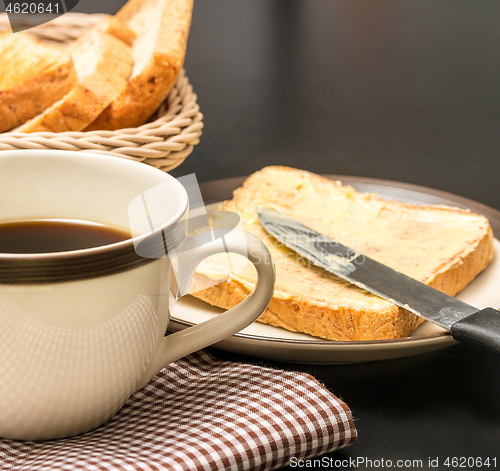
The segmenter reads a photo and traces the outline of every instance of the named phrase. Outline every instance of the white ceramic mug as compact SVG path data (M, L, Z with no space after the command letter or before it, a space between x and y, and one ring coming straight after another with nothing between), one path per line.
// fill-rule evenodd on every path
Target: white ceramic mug
M274 272L268 251L260 240L246 233L244 241L230 233L224 238L229 251L247 256L257 269L258 281L255 292L239 305L209 321L165 337L171 308L179 293L177 285L185 292L198 263L208 256L226 250L219 238L194 250L189 263L180 267L178 284L174 282L169 258L147 259L136 254L132 239L110 245L83 250L45 254L0 254L0 437L25 440L40 440L67 437L88 431L104 423L118 411L131 394L147 382L162 368L181 357L222 340L249 325L265 310L272 296L274 283ZM188 198L184 187L171 176L150 166L118 158L75 151L0 151L0 222L21 220L55 218L87 220L119 227L127 227L129 202L156 185L171 182L168 203L160 229L167 235L177 229L188 211Z

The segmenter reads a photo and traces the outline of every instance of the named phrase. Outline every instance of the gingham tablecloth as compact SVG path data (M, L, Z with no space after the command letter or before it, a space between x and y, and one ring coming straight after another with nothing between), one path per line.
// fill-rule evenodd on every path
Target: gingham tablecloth
M0 440L0 470L31 471L79 470L92 471L227 470L271 470L286 465L293 456L299 459L309 458L347 446L358 437L349 408L309 375L218 360L204 350L176 362L163 370L146 386L132 396L122 409L110 422L87 434L67 439L48 442L25 442Z

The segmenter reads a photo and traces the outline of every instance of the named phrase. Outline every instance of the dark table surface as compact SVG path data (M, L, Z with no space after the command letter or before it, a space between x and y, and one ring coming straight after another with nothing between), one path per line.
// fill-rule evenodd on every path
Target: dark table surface
M194 172L200 181L247 175L269 164L287 165L317 172L382 178L428 186L466 196L500 210L500 5L499 1L321 0L212 0L196 2L185 67L206 119L202 141L185 163L173 172L176 177ZM394 460L422 460L425 469L429 459L439 458L439 468L443 470L446 457L495 457L500 468L500 359L459 345L448 349L411 358L344 366L301 365L266 362L269 366L308 371L348 403L356 420L359 436L355 445L328 456ZM220 358L252 362L256 359L217 351Z
M500 3L496 0L377 0L196 0L185 66L203 111L205 127L201 141L183 165L173 172L176 177L195 172L200 182L249 174L269 164L287 165L317 172L382 178L422 185L455 193L500 209ZM353 446L328 456L342 458L423 460L422 469L428 469L428 459L439 458L439 469L451 469L444 466L445 457L489 457L500 468L500 358L459 345L437 352L404 359L344 366L322 366L264 362L273 367L308 371L350 405L359 431L359 439ZM115 13L123 0L80 0L77 11ZM216 351L219 358L255 362L255 358Z

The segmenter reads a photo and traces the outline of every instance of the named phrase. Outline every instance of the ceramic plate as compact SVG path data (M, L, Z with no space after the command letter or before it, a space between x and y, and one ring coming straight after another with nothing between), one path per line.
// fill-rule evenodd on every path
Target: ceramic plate
M290 332L284 329L256 322L239 333L213 346L225 350L271 360L299 363L322 364L332 364L353 363L391 359L424 353L450 346L456 343L447 332L430 322L425 322L409 337L391 340L340 342L323 340L306 334ZM350 184L358 190L378 193L382 197L419 204L443 204L470 209L488 217L497 237L500 230L500 212L476 202L444 192L413 185L366 178L328 175L328 177ZM500 283L500 242L495 239L495 256L488 268L456 297L478 308L491 307L500 308L500 294L498 290ZM209 305L190 296L186 296L177 302L173 311L169 331L176 331L202 322L220 314L222 310ZM235 178L202 184L201 189L206 203L231 198L231 192L241 184L244 178Z

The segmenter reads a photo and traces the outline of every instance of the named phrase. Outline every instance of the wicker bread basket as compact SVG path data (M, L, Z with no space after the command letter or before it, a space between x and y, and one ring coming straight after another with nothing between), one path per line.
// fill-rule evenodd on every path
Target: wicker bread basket
M167 172L180 165L193 150L202 133L203 123L196 96L183 70L167 98L148 123L136 128L122 129L114 131L70 132L57 133L43 132L28 133L12 132L0 133L0 150L37 149L51 149L81 151L108 154L143 162ZM96 14L69 13L27 31L39 39L61 45L71 42L95 24L103 16ZM0 32L11 30L7 14L0 14Z

